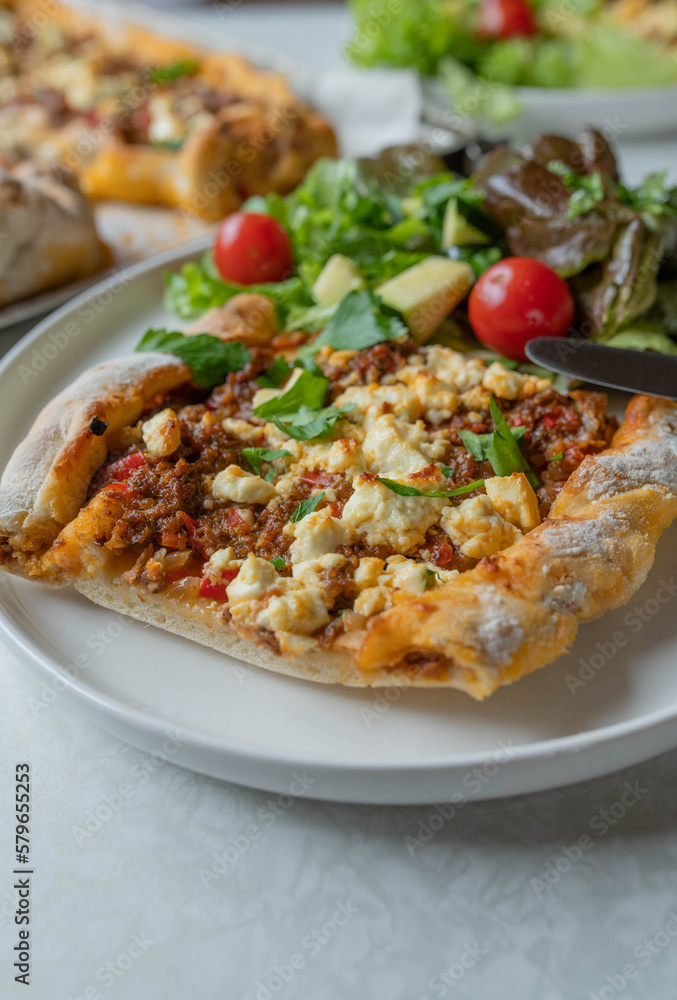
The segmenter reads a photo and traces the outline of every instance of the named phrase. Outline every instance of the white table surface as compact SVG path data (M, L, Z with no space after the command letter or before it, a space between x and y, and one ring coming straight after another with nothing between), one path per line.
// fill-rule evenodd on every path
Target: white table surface
M369 808L286 800L197 776L172 765L171 754L148 756L95 728L0 648L0 996L54 1000L111 998L115 1000L298 1000L420 1000L445 996L483 1000L674 1000L677 990L677 752L601 781L507 801L469 804L424 844L431 808ZM338 42L346 33L340 7L242 7L192 9L188 16L324 66L336 64ZM33 777L33 983L31 991L13 984L13 847L10 817L14 763L30 760ZM674 141L620 150L630 180L660 166L677 164ZM2 353L26 328L0 333Z

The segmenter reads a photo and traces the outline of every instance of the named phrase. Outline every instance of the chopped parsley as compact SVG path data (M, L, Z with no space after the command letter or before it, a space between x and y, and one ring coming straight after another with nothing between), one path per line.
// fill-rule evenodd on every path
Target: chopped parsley
M199 63L195 60L184 59L165 66L156 66L149 71L148 77L151 82L159 85L173 81L185 76L193 76L199 69Z
M180 358L191 370L195 384L200 388L209 389L221 383L229 373L241 370L251 360L251 352L239 342L225 342L209 334L201 334L190 336L161 329L148 329L135 349L138 353L158 351L172 354Z
M292 365L287 362L283 357L278 357L266 371L256 379L257 384L263 387L272 388L279 388L284 382L290 374L292 370Z
M493 396L490 397L490 409L495 427L491 443L487 450L487 456L497 476L508 476L515 472L523 472L531 485L535 490L539 484L538 477L530 468L502 413Z
M478 480L457 488L450 490L437 490L426 492L420 490L414 487L407 485L385 478L377 477L377 482L385 486L395 493L402 496L437 498L443 498L459 496L480 488L484 486L484 479Z
M269 419L282 431L296 440L309 440L327 435L343 414L354 408L354 404L340 408L323 406L329 380L323 375L304 370L295 382L286 392L267 401L254 409L253 414L258 417Z
M315 511L321 501L324 499L325 491L323 491L307 499L299 504L290 517L291 522L296 523L300 521L309 514Z
M291 453L284 449L273 450L262 448L244 448L242 452L243 455L256 475L261 475L263 462L271 463L280 458L285 457L291 457Z
M269 561L277 571L282 571L286 568L286 564L283 558L277 556L270 559Z
M392 311L386 312L375 295L369 291L353 291L346 295L320 334L313 342L302 349L301 353L315 353L325 346L338 350L361 350L382 342L397 339L407 334L407 328L400 318Z

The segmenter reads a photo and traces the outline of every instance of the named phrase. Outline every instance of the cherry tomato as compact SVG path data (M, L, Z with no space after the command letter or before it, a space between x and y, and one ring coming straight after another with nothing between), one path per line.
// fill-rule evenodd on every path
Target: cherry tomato
M526 0L481 0L477 32L479 36L486 38L496 38L505 39L518 36L526 36L531 37L537 33L537 26L532 8Z
M244 285L280 281L289 276L293 267L293 258L291 242L285 228L271 216L244 212L235 212L222 221L218 231L214 247L214 260L219 273L224 280Z
M541 336L561 337L567 334L574 317L574 303L567 283L545 264L532 258L520 257L509 257L491 266L476 282L469 297L468 314L474 333L484 345L507 357L518 360L526 360L525 345L530 339Z

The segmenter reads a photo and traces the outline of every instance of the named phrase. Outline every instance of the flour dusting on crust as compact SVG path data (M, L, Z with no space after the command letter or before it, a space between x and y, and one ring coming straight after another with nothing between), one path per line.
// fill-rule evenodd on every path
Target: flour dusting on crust
M488 585L477 587L477 596L481 607L482 619L477 628L477 637L482 651L490 663L498 665L508 663L525 638L524 630L517 617L507 609L505 597L500 591Z

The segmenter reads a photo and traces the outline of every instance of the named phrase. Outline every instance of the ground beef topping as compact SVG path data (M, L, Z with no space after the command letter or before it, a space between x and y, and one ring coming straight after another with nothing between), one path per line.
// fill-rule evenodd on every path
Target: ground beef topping
M316 360L330 382L325 405L352 406L324 438L300 442L253 413L263 397L286 390L263 390L256 380L276 359L273 349L254 348L248 366L208 393L191 389L151 401L138 424L117 435L107 461L93 481L91 492L114 491L121 514L96 541L111 552L135 557L124 579L153 592L211 602L244 635L260 634L286 654L298 653L320 642L325 648L347 641L350 632L364 628L369 618L402 600L445 583L521 537L545 518L557 493L584 458L608 447L617 422L605 414L606 396L583 391L555 392L550 381L470 359L442 347L420 348L409 340L380 344L361 352L323 350ZM491 435L495 429L489 405L493 396L511 428L522 428L520 449L537 480L535 491L523 474L497 476L489 459L472 455L462 434ZM451 498L411 495L391 490L381 479L416 488L424 494L457 489L484 479L484 485ZM169 446L156 428L164 422L177 430ZM250 448L263 449L253 461L244 452Z

